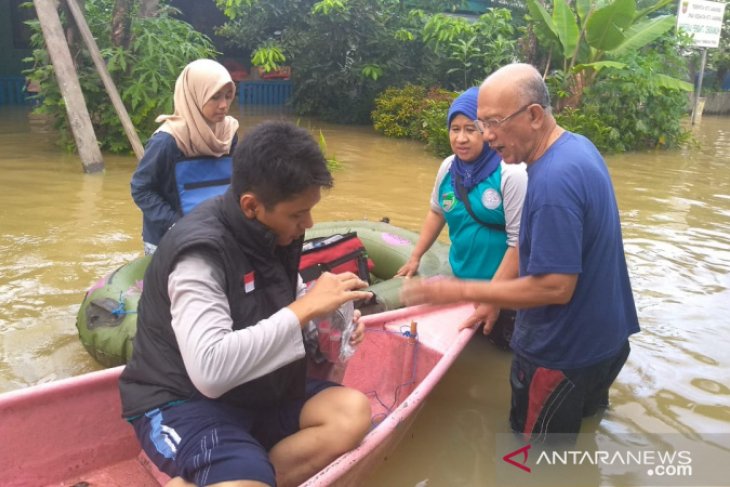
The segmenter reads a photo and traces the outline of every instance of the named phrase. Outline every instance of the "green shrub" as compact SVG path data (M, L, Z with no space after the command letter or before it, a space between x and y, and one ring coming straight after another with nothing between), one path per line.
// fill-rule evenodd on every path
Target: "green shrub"
M446 122L448 108L457 94L437 87L427 91L425 87L413 85L408 85L403 88L389 88L376 97L375 103L376 107L372 114L373 125L375 130L389 137L410 138L426 142L429 149L439 156L445 156L451 153Z
M600 151L608 153L648 149L671 148L687 143L691 135L683 128L682 121L686 116L688 108L688 95L674 79L686 78L686 66L672 37L668 35L646 48L629 53L619 58L620 65L606 67L599 72L594 83L586 89L577 108L566 108L555 115L558 122L567 129L581 134L591 139ZM563 72L557 70L547 79L550 90L558 104L566 95L566 79Z
M622 69L612 68L603 70L599 80L586 92L582 111L587 103L596 107L596 111L603 124L611 129L616 136L609 139L613 145L603 149L619 152L658 148L670 148L679 146L688 140L689 135L682 125L682 120L686 115L688 107L688 98L685 91L661 85L655 73L668 63L667 57L655 52L637 52L628 57L626 67Z
M406 138L417 138L416 131L420 113L425 108L426 92L425 87L408 84L403 88L390 87L375 98L375 108L372 114L373 125L375 130L389 137Z
M573 132L583 135L591 140L598 149L604 154L608 153L619 152L618 148L621 144L621 134L615 129L607 125L604 121L599 109L594 105L585 105L578 109L568 107L564 109L559 113L554 116L559 125Z
M447 120L448 110L452 102L457 95L456 93L441 89L433 89L428 92L425 102L425 106L421 112L419 117L417 137L419 139L425 141L429 150L440 157L446 157L452 153L447 125Z
M686 61L683 56L683 39L678 42L674 34L670 32L640 50L629 51L617 57L595 74L595 80L583 91L578 107L560 109L574 92L573 79L561 70L553 71L546 80L558 112L556 116L558 123L567 129L581 134L591 139L601 152L605 153L676 147L685 143L691 138L682 125L688 109L688 98L684 79L688 78Z
M440 13L426 18L421 33L426 50L420 79L429 84L433 83L448 88L461 91L481 82L488 75L503 65L512 61L516 55L517 39L514 20L510 11L503 8L490 8L477 18L466 18Z

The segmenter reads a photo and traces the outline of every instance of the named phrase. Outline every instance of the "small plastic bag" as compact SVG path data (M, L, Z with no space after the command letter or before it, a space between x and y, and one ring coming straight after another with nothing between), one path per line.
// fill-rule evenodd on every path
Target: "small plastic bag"
M336 381L341 380L347 362L354 353L355 349L350 343L350 338L356 327L354 320L354 304L350 301L341 306L330 315L313 320L305 329L304 333L306 350L311 361L310 376Z
M317 329L319 349L326 360L332 363L340 362L345 363L353 355L354 349L349 342L351 336L355 329L354 316L354 306L352 301L348 301L328 316L314 320Z
M309 355L315 363L320 364L324 362L337 363L346 363L355 352L355 348L350 343L350 338L355 330L355 307L351 300L336 309L331 315L315 319L305 328L304 335L306 348Z

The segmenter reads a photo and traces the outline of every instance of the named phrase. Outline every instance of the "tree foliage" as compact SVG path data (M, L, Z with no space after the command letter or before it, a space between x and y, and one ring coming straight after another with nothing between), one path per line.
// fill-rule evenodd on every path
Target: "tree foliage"
M668 33L651 45L635 51L628 51L621 56L617 65L603 68L591 86L587 87L578 107L567 107L556 115L560 124L590 138L602 152L621 152L651 148L671 148L683 144L690 136L681 123L688 110L688 96L683 87L675 84L677 78L685 78L687 74L686 60L681 56L682 45L677 43L674 33ZM552 92L561 84L564 72L559 71L551 74L548 80Z
M588 0L576 0L572 6L567 0L554 0L551 13L537 0L527 0L534 31L550 53L545 71L549 71L551 63L561 65L563 71L568 74L565 95L560 106L578 106L584 91L594 83L599 72L606 68L624 69L627 65L620 61L621 56L635 52L657 40L673 28L676 22L675 16L670 14L652 15L675 1L673 0L659 0L643 8L638 7L636 0L615 0L608 2L596 2ZM691 91L692 85L683 80L666 77L656 77L654 82L660 84L669 83L675 88Z
M422 37L426 47L425 70L434 81L450 89L463 90L481 82L486 76L501 66L514 60L516 53L515 29L510 11L505 9L491 9L473 21L441 14L432 15L425 21L422 31Z
M449 0L418 2L419 9L409 3L392 0L216 0L231 20L217 32L245 52L252 53L252 63L272 70L285 63L291 66L294 85L293 104L297 113L316 116L340 122L368 122L375 96L389 86L403 86L409 82L463 89L479 82L497 66L512 59L515 52L514 27L508 10L491 10L474 21L440 14L461 5L460 1ZM275 63L269 62L274 52L283 54Z
M673 0L606 0L601 2L554 0L549 9L537 0L528 0L529 26L535 37L542 55L540 63L552 95L556 116L560 125L589 137L603 152L619 152L649 148L674 147L686 141L688 136L681 123L688 109L688 93L693 87L688 81L687 63L681 54L687 37L674 33L675 16L671 11Z
M175 11L163 7L155 17L141 17L137 15L136 4L132 10L128 46L114 44L112 26L114 0L85 0L85 17L132 121L142 140L146 140L157 126L154 120L160 113L172 113L172 99L175 80L184 66L195 59L213 57L216 53L209 39L196 31L188 24L172 17ZM74 55L78 76L97 137L103 150L129 153L131 148L125 133L87 51L82 47ZM61 135L61 144L71 151L74 145L63 101L37 20L31 23L34 33L32 37L33 50L32 57L25 60L33 64L24 74L40 84L42 96L40 106L35 110L50 116ZM67 25L73 24L65 19Z

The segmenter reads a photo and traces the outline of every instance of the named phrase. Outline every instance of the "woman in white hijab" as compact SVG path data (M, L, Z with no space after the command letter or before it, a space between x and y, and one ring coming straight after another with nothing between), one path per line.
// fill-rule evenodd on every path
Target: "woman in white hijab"
M131 184L132 197L143 214L143 237L145 254L152 254L166 231L180 218L203 200L222 193L229 184L231 172L231 154L237 140L238 121L227 114L235 95L235 84L225 67L213 60L199 59L188 64L179 75L175 85L173 115L160 115L156 121L163 122L147 143L145 153L132 177Z

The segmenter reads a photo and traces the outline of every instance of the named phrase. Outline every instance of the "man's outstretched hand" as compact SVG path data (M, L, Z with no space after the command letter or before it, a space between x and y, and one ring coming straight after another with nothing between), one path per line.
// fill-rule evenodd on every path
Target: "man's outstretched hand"
M348 301L371 298L372 293L367 291L360 291L369 285L353 273L349 272L338 274L324 272L316 281L306 294L287 306L297 315L302 326L313 319L332 313L343 304Z
M442 277L424 279L416 277L404 281L400 295L401 299L406 305L425 304L444 304L460 302L464 300L463 293L464 281L450 277Z

